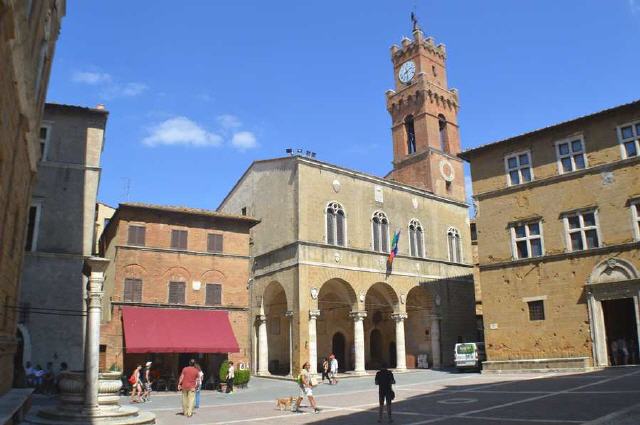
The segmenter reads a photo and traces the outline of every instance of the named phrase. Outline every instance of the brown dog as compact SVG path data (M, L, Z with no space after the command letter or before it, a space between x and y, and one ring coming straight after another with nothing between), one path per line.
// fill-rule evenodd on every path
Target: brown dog
M280 410L282 411L286 409L290 411L291 407L294 397L287 397L285 398L281 398L277 399L276 403L276 407Z

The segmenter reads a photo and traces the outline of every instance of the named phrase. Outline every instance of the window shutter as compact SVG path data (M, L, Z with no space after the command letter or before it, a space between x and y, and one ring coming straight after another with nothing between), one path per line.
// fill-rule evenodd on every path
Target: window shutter
M128 245L137 245L137 237L136 226L131 226L131 224L128 228L128 239L127 241Z
M169 304L185 304L185 290L186 282L169 282Z
M338 212L335 217L336 217L337 221L336 225L337 231L337 245L341 246L345 246L345 239L344 235L345 219L344 214L342 211L338 211Z
M416 256L417 253L416 248L416 231L415 229L412 225L409 229L410 254L412 256Z
M424 249L423 232L421 228L416 229L416 237L417 253L418 257L424 258Z
M26 243L25 247L26 251L31 251L33 248L36 221L37 213L37 206L31 206L29 210Z
M222 286L219 284L206 284L206 305L221 305L221 294Z
M388 252L389 248L388 241L388 224L385 219L384 221L383 219L380 226L381 230L381 251L384 252Z
M175 249L186 250L187 248L187 240L188 232L184 230L172 230L171 237L171 248Z
M124 288L123 301L128 302L142 302L142 279L125 279Z
M208 234L207 245L207 251L213 253L219 253L223 251L223 235L219 234Z
M373 239L374 251L380 251L380 241L379 237L380 233L380 225L376 218L372 223L373 233Z

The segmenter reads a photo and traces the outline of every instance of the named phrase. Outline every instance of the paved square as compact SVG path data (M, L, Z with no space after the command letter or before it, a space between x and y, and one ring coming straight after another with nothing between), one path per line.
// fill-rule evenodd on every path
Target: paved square
M396 375L396 399L393 404L395 424L416 425L435 423L442 425L553 425L585 424L594 425L613 424L640 425L640 367L621 367L592 373L572 374L540 374L484 375L473 373L461 374L436 371L417 371ZM141 409L154 412L157 416L157 423L163 425L185 424L198 425L221 424L266 424L291 425L307 423L336 425L351 424L372 424L377 422L377 391L372 376L341 380L337 386L321 385L313 390L322 412L313 415L306 399L303 403L305 414L278 411L275 406L275 398L298 395L297 386L293 382L261 378L253 378L248 388L229 395L209 391L203 392L201 406L192 419L180 415L180 397L178 393L154 393L152 402L140 405ZM37 409L45 400L37 399L32 409ZM122 404L128 404L128 398L122 398ZM635 405L636 411L629 411Z

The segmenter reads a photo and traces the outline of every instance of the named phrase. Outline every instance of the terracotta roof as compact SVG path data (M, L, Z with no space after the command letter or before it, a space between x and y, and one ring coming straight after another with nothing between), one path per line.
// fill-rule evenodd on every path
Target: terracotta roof
M581 116L554 124L531 131L527 132L501 140L489 143L473 148L468 149L458 154L459 157L465 160L469 161L470 156L478 152L495 146L501 144L514 141L523 138L545 131L559 127L582 120L592 118L598 115L613 112L620 109L636 106L640 106L640 99L628 103L605 109L586 115Z
M127 207L128 208L135 208L170 212L195 215L217 218L243 221L255 224L259 223L261 221L253 217L221 213L213 210L194 208L182 206L160 205L150 204L135 202L127 202L125 203L120 203L119 208Z

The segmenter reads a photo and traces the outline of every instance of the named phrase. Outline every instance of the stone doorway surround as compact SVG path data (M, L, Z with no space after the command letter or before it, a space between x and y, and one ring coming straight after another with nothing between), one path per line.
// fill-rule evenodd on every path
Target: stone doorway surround
M629 298L634 299L636 328L638 333L638 341L640 341L640 275L633 264L623 259L615 258L609 258L599 263L593 270L585 287L592 341L593 358L595 367L604 367L609 366L605 324L602 301ZM640 356L640 343L637 349Z

